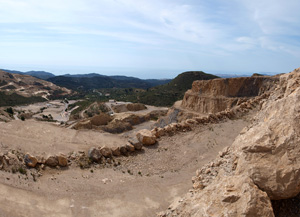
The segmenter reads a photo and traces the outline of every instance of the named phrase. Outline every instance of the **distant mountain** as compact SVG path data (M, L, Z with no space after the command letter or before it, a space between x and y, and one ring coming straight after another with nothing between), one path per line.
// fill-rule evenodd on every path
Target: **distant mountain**
M86 77L90 78L93 77L107 77L107 76L95 73L90 73L86 74L65 74L60 76L69 77L75 77L79 78Z
M0 70L5 71L11 73L25 75L23 74L28 75L30 75L37 78L45 80L49 79L47 78L55 77L55 75L51 73L43 71L32 71L24 72L12 70L2 69L0 69Z
M71 75L67 74L67 75L53 77L46 80L60 86L65 87L74 90L86 90L106 88L136 88L147 89L158 85L166 83L171 80L161 80L153 79L145 80L133 77L121 76L108 76L92 73L91 74Z
M45 80L46 80L52 77L55 77L55 75L51 73L43 71L27 71L29 72L25 72L25 74L30 75L34 77L39 78Z

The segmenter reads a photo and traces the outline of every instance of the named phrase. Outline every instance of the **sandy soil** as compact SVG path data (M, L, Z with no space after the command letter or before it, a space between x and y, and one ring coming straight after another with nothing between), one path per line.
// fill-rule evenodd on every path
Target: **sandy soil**
M100 165L95 165L90 169L82 170L73 164L67 170L60 170L47 168L35 183L32 179L25 179L19 174L14 174L0 171L0 210L1 216L136 216L154 216L157 212L167 209L168 205L185 194L192 187L191 179L197 169L212 159L226 146L230 145L241 130L248 122L245 118L212 125L199 127L191 132L177 134L171 137L163 137L157 145L146 148L134 156L114 158L121 163L116 167L112 165L102 169ZM91 131L76 131L57 127L48 123L29 121L15 121L0 124L1 149L8 147L16 147L34 152L87 149L92 146L101 144L112 145L123 142L124 137L115 135L103 134Z
M23 121L19 120L15 120L7 123L0 121L0 140L2 148L7 148L18 149L29 152L33 154L47 153L56 154L59 152L68 153L71 151L82 150L86 151L91 147L106 146L110 147L115 146L120 146L126 143L127 139L124 137L107 133L102 133L90 130L79 130L69 129L57 126L57 124L49 122L30 120Z

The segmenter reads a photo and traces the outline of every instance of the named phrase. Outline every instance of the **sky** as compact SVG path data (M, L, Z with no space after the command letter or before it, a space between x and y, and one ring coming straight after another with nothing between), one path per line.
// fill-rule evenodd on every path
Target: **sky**
M300 66L300 0L294 0L120 0L0 0L0 68L23 71L34 70L42 70L58 74L98 73L109 75L113 74L134 76L142 78L172 78L184 71L194 70L215 73L247 73L262 72L287 73Z

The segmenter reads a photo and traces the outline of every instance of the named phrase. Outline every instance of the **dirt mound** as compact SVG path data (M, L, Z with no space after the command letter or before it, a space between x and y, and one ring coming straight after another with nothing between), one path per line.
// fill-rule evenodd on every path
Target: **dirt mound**
M147 109L147 108L144 104L138 103L130 103L126 104L115 104L111 106L113 110L115 113L119 113L131 111L139 111Z
M147 108L144 104L138 103L129 103L131 104L126 104L126 109L127 107L128 111L138 111L147 109Z
M95 116L91 118L91 124L97 126L105 125L109 123L112 119L111 119L110 115L109 115L105 113L100 113L99 115L95 115Z

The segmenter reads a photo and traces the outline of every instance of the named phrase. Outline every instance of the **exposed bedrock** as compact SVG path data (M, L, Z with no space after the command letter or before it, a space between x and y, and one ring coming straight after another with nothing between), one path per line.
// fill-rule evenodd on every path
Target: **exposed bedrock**
M204 80L194 81L191 89L186 92L182 102L182 107L190 109L202 113L216 113L224 110L229 109L253 97L260 95L265 92L273 88L278 81L278 77L260 76L253 76L255 77L250 77L230 78L222 79Z

